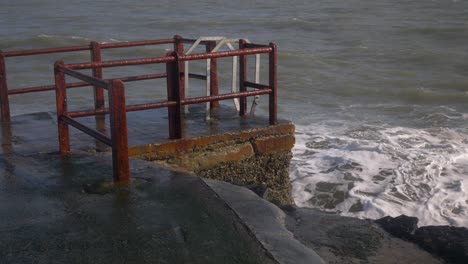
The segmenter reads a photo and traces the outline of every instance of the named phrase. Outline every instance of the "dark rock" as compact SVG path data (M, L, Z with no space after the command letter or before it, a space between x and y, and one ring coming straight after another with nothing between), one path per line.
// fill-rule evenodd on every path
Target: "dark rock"
M394 218L389 216L384 217L374 221L381 226L385 230L394 236L407 240L411 240L413 235L417 228L418 218L416 217L411 217L403 215Z
M318 207L324 208L327 209L333 209L340 203L344 201L346 195L344 192L340 191L336 191L336 192L332 194L326 193L321 193L315 194L311 199L307 200L314 205Z
M354 213L359 212L364 210L363 205L359 199L355 204L352 205L348 211Z
M413 237L413 241L423 248L432 253L440 256L450 263L468 263L468 229L463 227L443 226L426 226L417 229Z
M268 193L268 187L264 185L260 185L252 184L250 185L244 185L245 188L247 188L252 191L260 197L265 199Z
M359 264L369 263L390 264L405 264L422 263L427 264L431 263L435 264L445 263L436 257L430 254L415 244L395 237L386 232L373 221L341 216L335 213L329 213L310 208L295 208L295 210L283 210L287 214L286 223L287 227L294 235L294 237L313 250L323 258L326 263L336 263Z
M403 215L393 218L388 216L377 220L375 222L392 235L413 242L430 253L439 256L449 263L468 263L468 229L463 227L443 226L426 226L417 228L418 219L415 217L410 217Z
M337 183L323 182L319 182L317 183L316 184L316 191L325 192L331 192L335 191L337 187L341 185L342 184Z
M383 181L387 178L386 177L379 175L374 175L372 180L375 181Z

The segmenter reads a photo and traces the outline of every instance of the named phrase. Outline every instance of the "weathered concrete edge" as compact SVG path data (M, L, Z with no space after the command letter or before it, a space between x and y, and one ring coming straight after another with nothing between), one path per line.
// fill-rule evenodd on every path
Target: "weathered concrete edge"
M303 264L325 263L318 254L295 239L293 234L286 228L285 223L286 216L282 210L273 204L261 198L248 189L228 183L203 178L203 181L229 206L276 261L282 264L296 264L305 263Z
M158 156L170 155L184 153L188 150L192 150L198 148L208 145L235 140L242 138L246 139L251 138L265 137L279 135L294 135L294 130L295 128L293 123L288 121L282 121L281 123L271 126L252 128L240 131L233 131L212 135L205 135L166 141L164 142L155 143L138 146L129 147L129 156L137 157L147 154L152 154L157 153Z

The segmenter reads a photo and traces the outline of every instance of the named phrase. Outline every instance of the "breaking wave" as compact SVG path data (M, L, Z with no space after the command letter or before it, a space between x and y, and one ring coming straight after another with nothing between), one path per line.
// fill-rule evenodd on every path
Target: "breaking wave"
M382 127L362 125L344 128L308 126L298 126L291 173L291 179L293 187L293 196L297 205L304 207L313 207L335 212L348 216L376 219L387 215L396 216L403 214L420 218L419 225L441 225L468 226L468 141L468 135L446 128L419 129L403 127Z

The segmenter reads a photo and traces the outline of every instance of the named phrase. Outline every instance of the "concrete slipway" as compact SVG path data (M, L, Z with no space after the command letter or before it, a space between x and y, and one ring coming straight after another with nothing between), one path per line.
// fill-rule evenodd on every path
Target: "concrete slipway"
M55 116L46 112L14 117L10 125L2 125L2 149L0 155L0 263L322 263L320 257L312 250L299 243L284 226L284 214L280 209L260 198L249 190L226 183L199 178L186 173L173 171L145 161L131 160L132 183L128 186L115 186L110 183L112 178L110 155L103 153L92 153L81 151L96 143L78 131L73 131L71 146L75 151L63 159L57 152Z
M127 186L116 186L111 183L112 176L110 154L92 151L100 146L91 138L78 131L71 130L72 153L63 158L56 152L58 148L55 115L48 113L37 113L14 117L11 123L1 125L0 176L0 263L210 263L322 263L326 261L330 263L444 263L413 244L391 236L371 221L348 218L304 208L286 207L281 209L261 198L248 189L223 182L200 178L184 172L176 171L142 160L131 160L132 183ZM165 138L165 119L150 112L146 115L129 117L130 145ZM237 130L265 125L264 120L240 120L236 117L223 118L222 122L199 122L204 115L195 113L195 119L187 118L187 124L195 135ZM93 119L89 119L87 124L92 125Z

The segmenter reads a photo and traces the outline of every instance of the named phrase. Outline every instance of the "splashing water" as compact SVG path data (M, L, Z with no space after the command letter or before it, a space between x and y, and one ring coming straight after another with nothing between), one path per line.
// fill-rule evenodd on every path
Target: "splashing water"
M468 136L447 128L418 129L401 127L387 127L364 126L345 128L340 131L326 127L297 126L297 142L295 147L291 177L295 202L300 206L321 208L330 211L338 212L343 215L376 219L386 215L395 216L402 214L419 217L419 225L443 225L468 226L468 142Z

